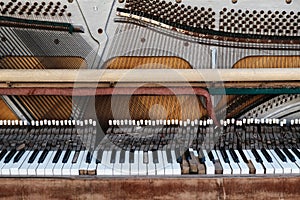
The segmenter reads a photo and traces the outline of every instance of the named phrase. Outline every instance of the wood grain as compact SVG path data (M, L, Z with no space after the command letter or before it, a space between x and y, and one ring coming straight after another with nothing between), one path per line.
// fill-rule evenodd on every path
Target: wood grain
M271 177L266 176L258 177L225 177L219 176L215 177L195 176L187 176L169 178L163 177L156 177L152 178L146 177L126 178L97 178L93 177L51 178L0 178L0 198L11 199L259 199L296 199L300 198L300 192L299 187L300 181L299 177L295 176L288 177L283 176Z

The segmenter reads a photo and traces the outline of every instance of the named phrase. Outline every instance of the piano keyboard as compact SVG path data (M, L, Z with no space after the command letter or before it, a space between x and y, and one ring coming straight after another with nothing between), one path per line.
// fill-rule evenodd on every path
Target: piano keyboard
M99 144L95 144L93 136L97 131L96 122L92 120L76 121L67 120L63 121L38 121L29 123L21 121L0 121L0 176L69 176L86 175L109 176L173 176L185 174L243 176L241 175L280 174L300 174L299 120L291 120L288 124L286 120L268 119L250 119L236 120L232 119L221 121L221 127L216 127L211 120L188 121L184 122L179 121L161 122L163 126L158 130L159 122L152 122L150 127L142 127L141 122L132 122L123 123L116 121L110 121L107 133ZM135 133L134 129L147 131L148 135ZM212 137L217 137L213 142ZM180 139L185 141L178 143Z

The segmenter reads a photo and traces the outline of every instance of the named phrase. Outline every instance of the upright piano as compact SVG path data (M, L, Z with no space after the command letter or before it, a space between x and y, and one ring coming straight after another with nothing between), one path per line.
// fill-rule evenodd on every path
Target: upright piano
M0 197L8 199L20 198L79 199L99 198L104 199L239 199L243 198L260 199L299 199L300 169L300 75L300 59L299 55L300 39L300 3L293 0L138 0L74 0L46 1L1 0L0 8Z

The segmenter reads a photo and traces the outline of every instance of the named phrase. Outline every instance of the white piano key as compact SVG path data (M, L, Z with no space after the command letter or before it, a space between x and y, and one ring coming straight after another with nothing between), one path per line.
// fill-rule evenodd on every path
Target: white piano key
M247 149L245 154L245 152L244 151L245 156L247 152L248 155L255 169L257 175L258 174L264 174L264 169L262 165L256 161L256 159L251 151L252 150L248 150Z
M268 174L274 174L275 172L275 170L271 164L271 163L268 162L263 154L260 149L258 149L256 150L261 158L262 158L264 167L265 169L265 173Z
M279 164L283 169L283 173L285 174L289 174L293 171L290 170L292 170L290 165L286 162L283 162L279 157L276 152L272 149L270 149L270 151L275 159L276 159Z
M130 163L130 171L131 173L129 174L134 175L138 175L139 173L139 164L138 155L138 151L135 151L133 152L134 156L134 163Z
M227 163L225 163L225 162L220 151L221 150L213 150L211 151L215 151L217 156L218 156L220 163L223 169L223 174L231 174L232 172L230 165Z
M226 154L227 153L230 164L229 164L232 170L232 174L241 174L241 170L238 164L234 162L234 161L229 151L230 150L226 150Z
M84 153L84 151L80 151L78 156L77 161L76 163L72 163L70 170L70 175L79 175L79 173L80 165L82 161L84 158L83 159ZM71 156L71 160L73 159Z
M10 173L10 169L14 163L13 162L14 156L12 159L11 157L11 159L8 163L4 163L1 170L1 174L4 175L12 175ZM4 157L3 160L5 160ZM14 157L15 155L16 155L15 153Z
M25 159L26 161L27 156L29 156L30 151L26 151L20 160L12 165L10 168L10 174L13 175L19 175L19 169L22 165L24 161Z
M288 149L293 156L294 156L296 161L295 162L297 165L299 169L300 167L300 160L294 152L290 149Z
M63 158L66 152L66 150L63 150L59 158L57 163L55 165L53 169L53 175L61 176L62 174L62 170L64 163L62 162L63 160Z
M46 176L53 176L53 169L56 163L54 163L52 162L57 152L58 151L53 151L53 152L49 160L49 161L44 170Z
M107 151L103 151L102 155L102 159L100 163L97 164L97 169L96 171L97 175L102 176L100 175L104 175L106 166L106 165L101 162L103 162L104 159L105 161L104 163L106 162L106 159Z
M165 175L164 165L164 161L162 155L162 151L158 150L157 151L158 159L158 163L156 163L156 169L157 175Z
M180 165L177 161L176 155L174 150L171 150L172 161L173 175L181 175L181 169Z
M44 162L39 164L36 170L37 175L43 176L46 175L45 170L45 169L49 162L52 162L51 158L53 153L55 152L53 151L49 151L47 155L44 160Z
M111 150L108 151L106 151L102 152L106 154L103 154L104 158L102 160L104 161L100 163L104 165L105 165L104 174L105 175L111 175L109 176L113 175L113 165L110 163L112 152Z
M88 150L85 150L83 154L83 156L80 164L79 171L87 171L88 170L88 166L90 164L86 162L86 158L88 153Z
M268 152L272 159L272 161L271 165L272 165L274 169L274 173L277 174L283 174L283 169L279 163L278 163L276 159L270 151L269 149L266 149L267 153Z
M120 163L122 164L122 175L130 175L130 170L129 155L129 151L125 151L125 156L124 163Z
M28 164L29 159L33 152L34 151L29 151L28 155L22 164L19 169L19 175L28 175L28 171L27 170L29 166L29 162Z
M154 163L153 162L153 158L152 151L148 151L148 175L156 175L156 167Z
M169 163L167 159L167 153L164 149L162 152L162 158L164 161L164 169L165 175L171 175L173 174L173 170L172 163Z
M34 163L29 164L28 169L28 175L37 175L36 170L39 164L38 162L38 158L41 156L42 152L43 151L39 151L34 161L32 162Z
M71 175L72 161L73 158L75 154L75 151L71 151L68 161L65 163L64 164L61 171L62 175Z
M283 150L282 153L286 156L287 160L287 162L290 166L291 168L291 172L292 174L299 173L300 173L299 167L298 167L294 161L293 163L285 153ZM294 157L296 158L295 155Z
M142 151L138 151L138 155L139 167L138 172L139 170L139 175L147 175L147 165L148 164L144 163L144 154L143 156L144 152Z
M121 175L122 173L122 166L120 162L119 163L120 157L120 155L121 151L116 151L115 164L114 162L113 169L113 175Z
M208 154L206 150L202 150L203 154L205 158L205 162L204 162L206 170L206 174L215 174L215 167L213 163L209 158Z
M248 174L250 173L248 165L245 163L240 154L238 150L234 150L238 157L239 161L239 163L238 163L240 167L241 170L241 174Z

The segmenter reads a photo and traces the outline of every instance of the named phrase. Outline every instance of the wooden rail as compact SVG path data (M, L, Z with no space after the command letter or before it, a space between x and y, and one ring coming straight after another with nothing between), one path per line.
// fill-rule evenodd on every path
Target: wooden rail
M300 68L273 69L267 68L260 69L254 68L256 69L198 69L200 70L192 69L145 69L123 70L92 70L94 69L86 70L67 70L63 69L47 70L0 70L0 87L9 87L13 86L17 87L23 84L40 84L41 88L45 84L55 84L55 87L62 87L62 84L79 84L120 83L179 83L205 83L210 84L215 83L238 82L252 82L252 84L256 82L271 82L300 81Z

